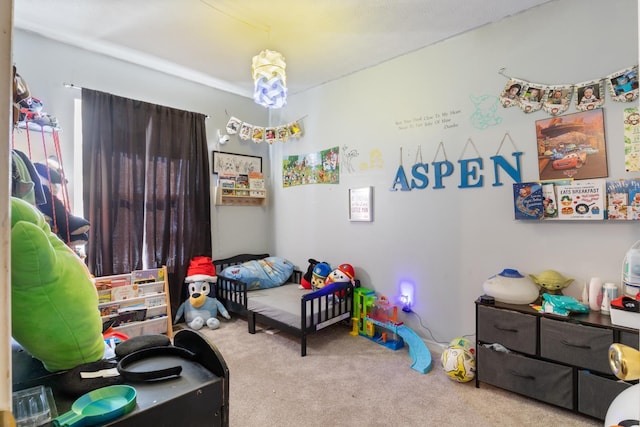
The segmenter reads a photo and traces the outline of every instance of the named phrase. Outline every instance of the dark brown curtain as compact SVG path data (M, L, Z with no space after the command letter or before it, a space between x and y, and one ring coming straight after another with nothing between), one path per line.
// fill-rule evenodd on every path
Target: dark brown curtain
M91 225L87 250L87 261L90 271L96 276L128 273L137 269L167 266L172 309L174 314L187 293L183 284L190 261L195 255L211 256L209 166L204 115L138 101L88 89L82 89L83 180L84 213Z

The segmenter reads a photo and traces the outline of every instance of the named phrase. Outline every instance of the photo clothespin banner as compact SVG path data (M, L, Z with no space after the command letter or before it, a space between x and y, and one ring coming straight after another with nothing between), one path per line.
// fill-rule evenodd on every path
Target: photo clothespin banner
M638 83L639 79L638 72L639 68L637 64L617 71L603 77L599 77L579 83L559 84L534 83L527 80L511 77L505 73L506 68L500 68L497 72L508 80L499 97L501 104L505 107L520 106L523 112L530 113L542 109L550 115L555 116L562 114L570 107L572 98L575 94L575 106L578 111L585 111L602 107L605 101L605 85L608 86L610 98L614 101L623 102L633 102L639 97Z

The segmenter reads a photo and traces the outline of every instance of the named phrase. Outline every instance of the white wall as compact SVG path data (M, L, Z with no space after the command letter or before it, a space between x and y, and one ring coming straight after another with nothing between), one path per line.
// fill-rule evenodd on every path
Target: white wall
M267 124L268 114L264 108L254 104L252 100L214 89L129 63L93 53L50 40L28 32L14 30L14 61L19 72L29 85L32 95L44 103L44 111L56 116L62 129L60 136L61 149L66 177L73 177L74 163L81 162L80 151L74 148L73 134L74 122L73 109L74 99L81 98L81 91L64 87L63 82L125 97L205 114L209 116L207 120L207 133L210 150L228 151L264 157L268 155L266 147L250 142L242 142L237 139L224 146L217 146L216 130L221 129L223 133L230 114L255 124ZM252 248L259 252L268 252L271 228L266 208L244 207L217 207L212 204L213 258L225 257ZM41 134L31 132L31 139L35 146L42 145ZM71 180L69 187L71 201L78 183ZM16 134L17 141L22 144L25 138L25 131ZM265 159L263 163L266 174L269 175L269 162ZM212 186L216 176L212 174Z
M363 284L392 299L398 295L398 282L405 277L417 283L415 311L438 340L443 342L475 331L474 301L482 292L482 281L505 268L515 268L524 273L537 273L550 268L576 280L565 292L579 298L584 282L594 275L619 283L624 252L640 237L640 223L587 222L529 222L513 220L512 178L502 172L502 186L492 187L494 177L489 157L494 156L507 131L522 155L522 180L538 180L535 121L551 117L542 111L526 115L520 109L497 107L498 125L480 129L474 126L471 118L476 109L470 97L498 96L508 80L497 72L504 67L507 75L545 84L569 84L599 78L638 63L637 1L559 0L292 97L287 106L273 121L275 125L304 116L305 136L297 142L272 146L274 246L272 251L306 268L308 257L329 261L333 266L346 262L352 264ZM480 188L459 188L459 168L444 181L445 189L434 189L432 172L428 189L390 192L400 160L400 146L405 170L411 169L419 146L425 163L444 159L441 152L436 156L438 143L444 143L447 159L457 165L458 159L484 158L484 185ZM308 153L335 146L358 150L353 173L346 170L344 157L339 185L309 185L283 189L280 169L283 156ZM613 102L608 95L604 110L610 178L630 178L640 174L624 172L622 110L633 105ZM374 186L374 220L371 224L348 222L348 188ZM446 129L439 125L401 130L396 122L451 111L461 111L450 118L458 126ZM415 316L405 316L404 320L425 338L431 338ZM513 146L507 141L500 152L509 161ZM381 155L381 163L373 160L377 149ZM471 138L478 152L471 146L464 146Z

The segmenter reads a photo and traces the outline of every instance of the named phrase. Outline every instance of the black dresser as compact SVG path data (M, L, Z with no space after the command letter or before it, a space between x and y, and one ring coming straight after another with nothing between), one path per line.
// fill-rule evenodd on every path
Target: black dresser
M500 303L489 304L476 300L476 335L477 339L476 356L476 388L483 382L557 406L603 420L611 401L621 392L634 383L620 381L612 374L608 359L608 348L613 343L622 343L638 349L640 340L638 330L613 325L609 317L598 312L574 315L568 317L540 313L529 306Z

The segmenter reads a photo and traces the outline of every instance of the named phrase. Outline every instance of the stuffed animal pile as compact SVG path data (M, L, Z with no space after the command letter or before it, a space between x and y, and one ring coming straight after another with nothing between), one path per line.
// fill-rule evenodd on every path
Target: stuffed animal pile
M188 286L189 296L180 306L176 314L174 322L177 323L183 316L186 323L191 329L198 330L206 325L211 329L216 329L220 327L220 322L217 318L218 312L227 319L230 319L230 315L222 303L215 298L208 295L218 279L211 258L198 256L193 258L190 263L185 282Z
M333 270L328 263L318 261L312 258L308 259L309 265L307 271L303 276L299 288L304 289L316 290L332 283L350 282L355 285L355 272L353 267L348 263L341 264Z
M80 258L57 236L52 232L43 214L31 204L18 198L11 197L11 263L12 337L30 354L41 361L46 369L52 372L71 369L82 364L100 361L104 356L105 346L102 334L102 323L98 307L98 295L87 268Z

